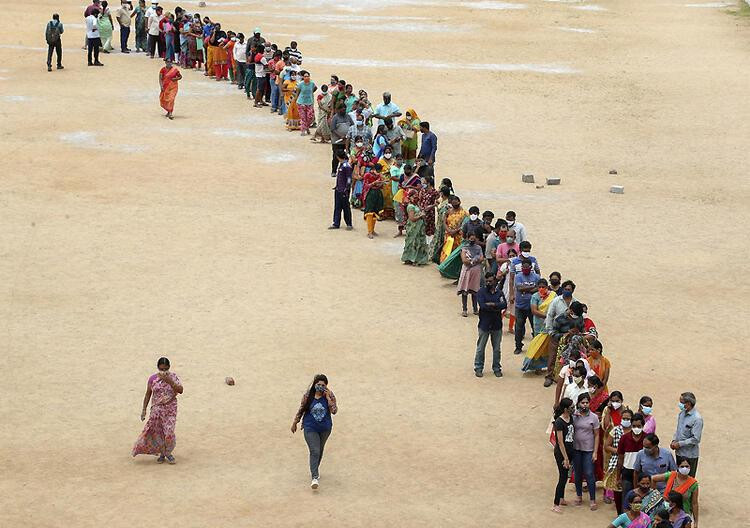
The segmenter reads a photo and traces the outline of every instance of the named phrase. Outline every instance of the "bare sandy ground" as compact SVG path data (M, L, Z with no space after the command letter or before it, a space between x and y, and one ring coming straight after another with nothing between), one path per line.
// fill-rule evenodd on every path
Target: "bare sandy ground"
M524 378L506 337L503 380L471 375L476 320L462 320L453 288L433 270L402 267L389 223L378 240L367 240L358 214L356 232L326 232L332 204L328 149L284 131L279 120L249 107L241 95L186 71L173 123L162 118L157 99L158 63L137 55L103 55L104 69L87 68L82 50L81 5L39 1L29 4L3 2L5 29L0 49L1 212L0 281L3 362L0 443L0 526L131 526L150 521L182 526L534 526L564 522L569 528L605 526L615 515L609 506L595 513L570 507L560 519L550 512L556 470L544 433L553 396L536 377ZM689 0L566 2L516 0L524 9L510 9L498 2L365 2L343 10L338 2L313 2L235 2L205 10L226 27L247 30L256 25L285 43L296 33L317 81L337 73L373 95L389 88L402 108L414 106L440 136L438 176L451 176L464 203L501 213L513 208L526 225L545 273L555 268L577 282L614 366L610 387L622 390L632 406L643 393L653 395L659 433L668 440L675 427L678 393L693 389L706 422L700 469L703 526L738 526L746 522L748 415L740 387L746 378L748 234L749 25L715 8L687 7ZM150 457L128 456L142 425L138 418L145 382L160 355L168 355L186 387L179 404L177 466L157 466ZM309 492L304 440L288 430L302 391L314 373L326 372L341 403L316 494ZM45 72L43 26L55 10L66 24L64 72ZM538 189L520 182L521 172L562 177L561 187ZM626 186L622 197L607 193L612 183ZM222 384L228 374L238 381L234 388Z

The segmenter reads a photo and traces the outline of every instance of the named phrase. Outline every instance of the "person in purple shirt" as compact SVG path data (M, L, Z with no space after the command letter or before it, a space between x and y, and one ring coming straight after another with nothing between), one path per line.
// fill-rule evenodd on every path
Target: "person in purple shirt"
M537 291L537 282L541 277L532 270L532 262L524 257L521 262L521 272L515 274L513 288L514 286L515 312L515 349L514 354L521 354L523 345L523 339L525 336L525 329L527 321L533 325L533 316L531 310L530 303L532 295Z
M333 224L327 229L339 229L342 213L348 230L353 230L351 210L349 200L349 196L352 179L352 168L344 151L337 152L338 166L336 173L336 184L334 188L334 203Z

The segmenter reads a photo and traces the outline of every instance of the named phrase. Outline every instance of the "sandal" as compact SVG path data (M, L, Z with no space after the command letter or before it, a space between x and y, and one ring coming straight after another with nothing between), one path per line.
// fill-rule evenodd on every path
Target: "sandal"
M165 459L165 457L164 455L160 455L157 459L156 461L159 465L160 464L164 463Z
M175 458L171 455L167 455L166 459L170 465L174 465L176 463Z

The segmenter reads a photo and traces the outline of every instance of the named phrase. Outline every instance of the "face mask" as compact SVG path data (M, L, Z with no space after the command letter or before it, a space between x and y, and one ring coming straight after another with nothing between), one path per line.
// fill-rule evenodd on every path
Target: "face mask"
M510 245L514 244L515 239L512 237L507 237L506 239L506 243L510 244Z
M388 153L387 153L384 155L385 159L390 159L392 158L392 154Z
M236 37L232 37L231 41L232 40L234 42L238 41L237 40L237 39Z
M509 227L513 227L515 224L515 220L513 221L507 220L506 218L506 221Z
M647 406L643 406L645 407L642 407L642 413L645 415L650 415L652 412L652 408Z
M327 386L319 384L315 386L315 390L318 392L324 392Z
M575 367L575 361L571 360L569 362L569 368L571 369Z
M538 290L540 294L540 296L545 296L549 293L548 292L547 288L543 287L539 287Z
M361 127L362 126L364 122L361 120L357 120L357 122L356 123L358 127Z
M685 404L681 402L677 404L679 405L678 406L681 411L684 411L685 409Z
M357 142L356 145L358 147L363 147L363 142Z
M521 255L521 256L525 258L529 258L530 254L529 252L523 252L522 250Z
M565 290L562 295L564 297L562 298L568 299L572 298L572 292Z
M425 183L421 184L421 186L424 190L425 189L427 188L427 184L423 184Z
M474 244L475 246L475 240L470 240L469 243L469 245L473 246Z
M620 402L615 401L611 402L611 407L616 410L620 408L622 405L622 403Z
M580 376L574 376L573 379L576 384L580 384L582 382L583 378Z
M523 276L524 275L526 276L530 275L531 271L531 269L522 269Z
M624 428L629 428L631 425L631 421L629 420L622 420L621 422L621 426Z
M684 476L689 474L690 470L690 467L679 467L678 470L680 474L684 475Z
M470 216L470 220L472 221L476 221L478 219L478 215L476 214L471 214Z
M631 511L638 513L641 511L642 505L641 503L632 503L630 507Z
M663 504L664 507L667 512L668 512L672 509L672 505L667 501L664 501Z
M636 435L636 436L641 434L643 430L643 429L638 427L634 427L632 430L633 434Z

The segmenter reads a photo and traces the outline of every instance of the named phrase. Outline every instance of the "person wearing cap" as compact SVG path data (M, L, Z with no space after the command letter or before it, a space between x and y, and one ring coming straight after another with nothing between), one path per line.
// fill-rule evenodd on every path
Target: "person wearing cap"
M394 118L402 116L400 109L396 104L392 102L392 98L390 92L383 92L383 103L377 106L373 117L380 119L379 124L385 124L385 119L389 117Z

